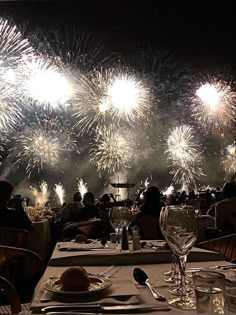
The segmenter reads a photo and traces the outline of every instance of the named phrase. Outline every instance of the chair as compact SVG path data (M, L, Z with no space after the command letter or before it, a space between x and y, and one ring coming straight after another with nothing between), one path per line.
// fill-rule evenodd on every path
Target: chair
M28 231L23 229L11 227L0 227L0 245L17 247L24 248L26 245L28 239L29 233Z
M8 280L2 277L0 277L0 314L17 314L21 312L21 311L29 313L30 309L30 303L22 304L20 302L20 298L16 289Z
M34 288L41 277L44 271L45 267L43 262L39 256L35 253L25 249L5 246L0 245L0 274L4 276L8 280L15 286L20 296L22 302L29 302L32 297Z
M91 238L95 237L97 232L98 232L98 226L101 222L101 219L93 218L91 219L86 221L74 222L69 222L64 226L63 233L63 238L68 238L70 239L74 237L79 234L84 234L86 237Z
M203 242L198 244L197 247L204 249L205 249L218 252L222 254L225 258L227 261L231 261L234 259L236 259L236 234L233 234L222 237Z

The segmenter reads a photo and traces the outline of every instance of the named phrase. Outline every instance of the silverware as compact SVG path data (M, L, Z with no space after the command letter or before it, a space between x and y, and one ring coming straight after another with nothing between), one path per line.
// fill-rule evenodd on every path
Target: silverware
M112 265L113 266L111 266L102 272L101 272L97 275L102 276L104 276L108 278L112 277L113 275L119 271L121 267L119 266L116 267Z
M210 270L218 269L225 270L236 269L236 264L232 264L230 265L219 265L208 267L190 267L186 269L186 272L192 272L196 271L207 270L212 269Z
M133 271L133 276L136 281L140 284L148 287L150 290L154 298L159 301L166 301L166 300L165 296L160 293L152 287L153 286L149 283L149 279L147 274L140 268L135 268Z
M103 306L99 304L87 304L69 303L71 304L56 305L52 306L48 306L42 309L41 311L46 313L47 314L72 314L70 315L77 314L81 311L87 313L135 313L138 311L146 311L150 310L165 311L169 311L170 307L166 306L164 307L156 305L151 304L151 305L147 304L133 305L123 305L107 306Z
M96 251L107 250L111 249L108 247L101 246L97 247L92 247L88 248L84 247L58 247L58 250L61 251L66 251L70 252L79 251Z

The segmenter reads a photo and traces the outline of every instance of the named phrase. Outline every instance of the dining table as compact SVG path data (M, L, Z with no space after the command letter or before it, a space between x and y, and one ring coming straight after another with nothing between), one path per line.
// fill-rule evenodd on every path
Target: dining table
M135 267L142 268L148 274L151 285L167 298L173 297L169 291L173 284L164 281L163 272L171 269L171 265L170 261L166 262L161 261L159 262L146 261L140 264L141 261L135 259L138 253L134 252L130 252L120 253L127 256L126 262L131 262L126 264L124 259L122 264L118 264L119 260L118 252L113 258L113 264L107 264L106 258L103 265L101 263L101 258L99 258L99 264L97 264L96 255L96 250L90 250L74 251L68 252L63 250L60 252L57 245L51 259L44 273L35 290L31 305L31 310L33 314L39 314L46 306L61 305L72 302L81 303L94 303L104 305L128 305L153 304L160 307L169 307L166 301L162 302L155 300L147 287L139 284L133 279L133 271ZM86 296L79 296L75 297L71 296L57 294L57 292L52 292L47 288L46 284L54 279L58 281L62 273L71 266L79 266L83 266L88 273L97 275L106 270L109 265L113 265L113 268L117 268L115 273L109 278L112 284L110 287L100 292ZM220 254L218 257L215 253L208 251L208 259L206 254L202 255L202 260L190 261L187 264L187 268L207 268L220 265L229 265ZM183 314L183 311L172 307L170 307L169 312L157 310L149 310L149 314ZM231 281L236 284L236 273L230 269L224 272ZM104 254L104 259L109 251L120 252L120 249L114 248L103 250ZM55 264L57 258L59 262L64 255L66 258L69 253L70 260L64 260L63 263ZM162 256L162 251L153 250L153 255ZM147 259L151 257L148 253L147 257L143 250L138 251ZM190 311L184 311L187 314L196 314L195 310ZM87 262L79 259L86 254ZM66 246L71 244L58 243L62 246ZM144 314L144 312L139 312L139 314ZM102 252L98 255L102 256ZM74 264L70 263L74 260Z

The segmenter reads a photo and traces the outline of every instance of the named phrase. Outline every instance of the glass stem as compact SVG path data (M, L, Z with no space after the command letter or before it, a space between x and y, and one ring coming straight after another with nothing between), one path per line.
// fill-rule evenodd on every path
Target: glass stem
M181 277L181 299L185 301L188 301L188 296L186 282L186 276L185 271L186 267L187 255L182 255L184 256L179 256L179 265Z

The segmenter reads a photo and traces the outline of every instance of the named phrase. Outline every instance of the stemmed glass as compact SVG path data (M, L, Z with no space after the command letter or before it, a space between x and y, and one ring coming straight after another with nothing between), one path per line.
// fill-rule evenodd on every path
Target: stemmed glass
M160 215L160 226L162 233L171 249L174 254L178 257L179 261L179 265L181 277L180 284L179 293L180 291L182 296L168 300L168 303L173 306L181 309L188 310L195 309L196 307L194 298L189 297L186 282L185 267L188 253L193 246L197 239L197 226L196 222L195 213L193 209L188 207L174 206L167 206L162 209Z
M109 219L111 224L115 231L116 235L116 246L120 245L119 244L119 231L124 227L128 228L132 218L132 213L130 209L126 207L113 207L109 212Z

